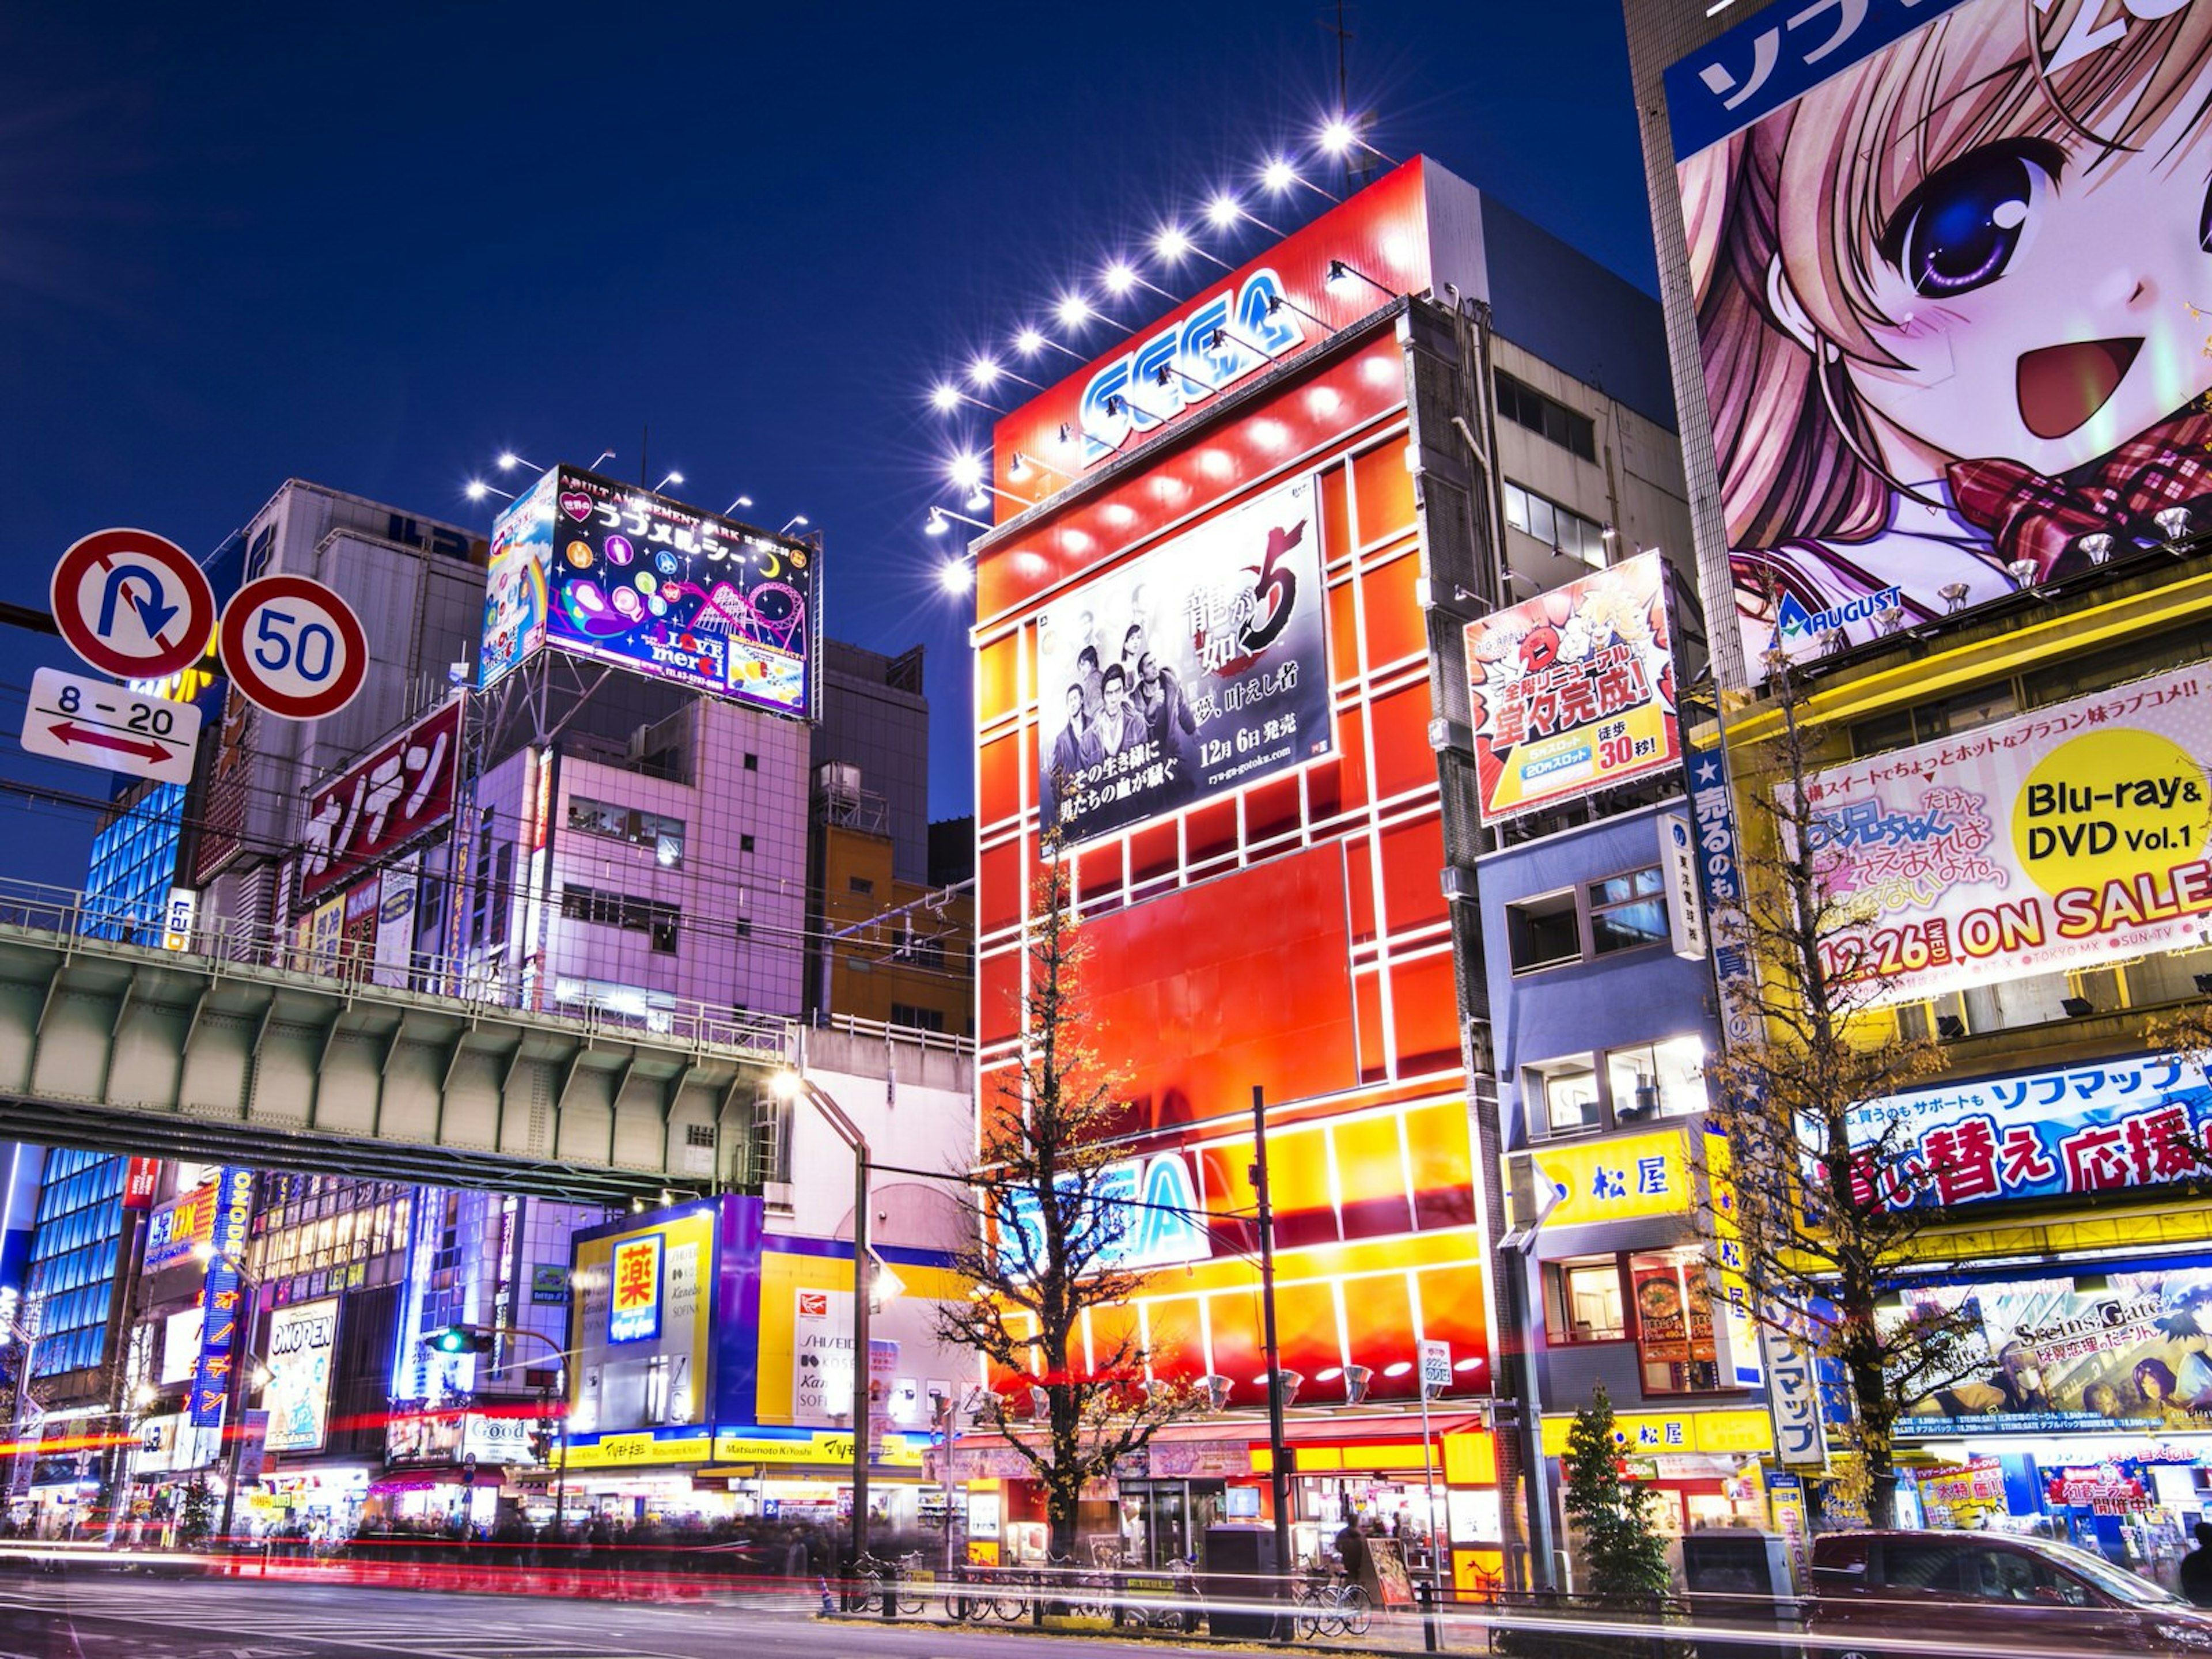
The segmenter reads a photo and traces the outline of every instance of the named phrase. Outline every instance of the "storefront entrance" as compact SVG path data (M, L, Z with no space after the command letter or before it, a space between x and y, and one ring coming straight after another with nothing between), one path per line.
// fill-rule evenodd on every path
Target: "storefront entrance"
M1122 1480L1119 1484L1122 1560L1125 1565L1164 1571L1171 1562L1194 1555L1207 1528L1223 1519L1224 1482L1218 1480Z

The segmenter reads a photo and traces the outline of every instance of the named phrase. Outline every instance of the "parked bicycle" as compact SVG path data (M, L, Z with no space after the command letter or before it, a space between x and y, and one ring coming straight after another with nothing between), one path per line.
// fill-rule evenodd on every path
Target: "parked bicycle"
M1316 1569L1303 1577L1294 1589L1294 1614L1297 1635L1302 1638L1318 1639L1336 1635L1362 1636L1368 1631L1371 1619L1371 1601L1363 1586L1347 1580L1340 1571Z
M892 1561L866 1553L854 1563L854 1579L860 1610L881 1607L887 1591L897 1613L909 1616L921 1612L925 1599L914 1581L924 1561L921 1552L912 1552Z

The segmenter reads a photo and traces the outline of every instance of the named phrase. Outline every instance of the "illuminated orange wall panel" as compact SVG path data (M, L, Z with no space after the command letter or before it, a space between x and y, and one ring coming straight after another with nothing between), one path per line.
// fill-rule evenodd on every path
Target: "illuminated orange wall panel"
M1415 601L1414 582L1419 572L1419 561L1410 544L1403 555L1366 572L1360 580L1368 656L1374 664L1389 664L1425 654L1428 643L1424 614Z
M1437 788L1437 761L1427 738L1431 710L1429 689L1425 681L1418 681L1374 699L1369 706L1369 719L1375 747L1375 793L1378 799L1387 799L1416 790Z
M1482 1273L1472 1266L1428 1269L1418 1274L1425 1336L1449 1342L1456 1358L1485 1354L1487 1342L1486 1293Z
M1440 819L1426 815L1395 824L1382 832L1382 901L1390 932L1400 934L1412 927L1446 921L1449 912L1442 885L1442 872L1446 861Z
M1407 1115L1407 1129L1418 1224L1425 1230L1471 1224L1474 1221L1472 1130L1464 1103L1455 1102L1416 1109Z
M1330 1130L1342 1195L1342 1225L1346 1237L1401 1233L1413 1229L1413 1209L1406 1182L1397 1117L1393 1114L1337 1123Z
M979 1042L986 1046L1011 1040L1020 1035L1021 959L1018 951L1009 951L980 958L978 964L978 995L977 1015Z
M996 823L1014 817L1021 808L1020 791L1025 770L1024 745L1027 733L1016 732L981 744L979 756L978 803L979 823Z
M976 719L985 726L1013 714L1018 704L1017 637L1012 635L981 647L976 653Z
M1151 1122L1162 1125L1246 1107L1255 1084L1278 1101L1340 1089L1352 1081L1353 1064L1345 897L1340 860L1335 848L1324 847L1085 923L1091 959L1086 979L1095 1019L1115 1036L1115 1052L1133 1096L1149 1102Z
M1396 963L1390 969L1395 1045L1401 1072L1414 1073L1451 1067L1462 1060L1452 959L1449 953L1439 953L1414 962Z
M977 890L977 926L979 935L987 936L1014 926L1021 920L1025 900L1023 848L1019 841L1010 841L980 851Z
M1354 458L1352 469L1357 506L1357 526L1361 546L1371 544L1388 536L1410 529L1416 520L1411 473L1407 470L1405 442L1401 439L1371 447Z

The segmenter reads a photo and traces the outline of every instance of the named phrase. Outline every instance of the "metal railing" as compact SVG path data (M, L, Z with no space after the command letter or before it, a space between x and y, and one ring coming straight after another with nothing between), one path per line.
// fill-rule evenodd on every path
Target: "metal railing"
M271 969L331 981L334 991L349 997L375 992L408 993L504 1010L565 1029L618 1036L642 1036L696 1048L721 1048L768 1064L783 1064L794 1053L794 1020L684 998L565 999L552 1008L526 1008L519 967L412 951L403 959L380 960L350 943L313 941L295 927L262 926L228 917L198 921L183 933L171 933L159 911L91 896L75 890L0 878L0 926L59 935L71 950L86 941L184 959L177 965L204 963ZM890 1028L902 1039L920 1039L934 1035Z

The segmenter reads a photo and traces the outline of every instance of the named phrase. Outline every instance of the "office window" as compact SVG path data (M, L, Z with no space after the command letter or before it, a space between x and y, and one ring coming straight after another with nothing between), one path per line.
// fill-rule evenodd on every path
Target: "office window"
M1522 427L1593 463L1596 460L1594 420L1500 370L1495 376L1499 417Z
M1597 1071L1591 1056L1586 1054L1548 1061L1529 1068L1532 1100L1540 1103L1547 1133L1553 1135L1571 1134L1603 1127L1604 1112Z
M1589 890L1593 953L1603 955L1668 940L1669 933L1664 896L1664 877L1657 866L1593 883Z
M1549 1341L1560 1344L1616 1342L1627 1340L1620 1260L1616 1255L1546 1263L1547 1332Z
M945 1029L945 1018L941 1011L895 1002L891 1006L890 1024L907 1028L941 1033Z
M676 906L571 883L563 887L561 908L564 917L646 933L654 952L673 952L678 946L681 912Z
M1602 878L1583 886L1506 904L1509 960L1515 975L1526 974L1665 942L1671 939L1662 872L1656 866Z
M755 752L745 752L743 757L743 769L749 772L756 772L758 769L758 757Z
M1685 1036L1532 1062L1522 1070L1522 1097L1527 1105L1531 1133L1562 1136L1606 1132L1661 1118L1690 1115L1703 1110L1708 1103L1703 1079L1704 1041L1698 1035Z
M744 853L750 853L756 850L755 836L749 833L740 835L740 851Z
M872 896L874 890L872 878L854 875L848 878L848 887L851 893L859 896Z
M1503 486L1505 515L1509 526L1552 546L1554 551L1577 559L1594 568L1604 568L1609 557L1604 526L1525 487L1508 481Z
M1525 973L1580 959L1583 953L1575 892L1571 890L1505 906L1510 959L1514 973Z
M683 819L577 796L570 799L568 817L569 830L651 849L661 868L681 868L684 856L686 831Z

